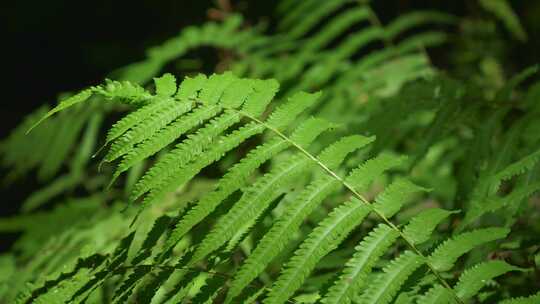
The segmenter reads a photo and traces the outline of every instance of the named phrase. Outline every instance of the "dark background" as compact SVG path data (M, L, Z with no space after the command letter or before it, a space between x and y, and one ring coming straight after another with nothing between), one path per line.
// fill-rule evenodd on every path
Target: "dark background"
M3 84L0 117L0 138L4 138L21 120L24 115L43 103L53 103L59 92L77 90L86 86L100 83L110 71L143 58L145 49L177 34L185 25L200 24L208 20L208 10L215 2L208 0L150 0L126 1L96 0L92 1L42 0L19 0L15 1L2 1L0 9L0 24ZM511 2L529 34L529 41L525 43L512 43L509 61L516 63L516 70L530 64L540 62L536 54L540 54L540 1L519 0ZM372 1L375 10L384 23L402 13L416 9L437 9L460 16L470 16L485 14L470 0L451 1L443 0L386 0ZM0 216L7 216L16 212L18 205L38 184L30 180L0 190L1 197ZM273 13L275 1L251 1L232 1L235 8L244 14L250 23L254 23ZM435 53L435 63L445 67L445 58Z

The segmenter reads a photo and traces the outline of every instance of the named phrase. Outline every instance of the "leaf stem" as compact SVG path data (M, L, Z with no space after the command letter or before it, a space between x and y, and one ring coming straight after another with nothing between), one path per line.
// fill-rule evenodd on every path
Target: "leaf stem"
M451 287L428 260L426 256L415 246L413 242L406 237L400 229L381 213L372 207L372 203L367 200L364 196L354 189L354 187L348 183L341 177L333 171L308 151L292 140L280 131L261 120L246 113L240 110L234 109L230 109L235 111L249 119L262 125L283 139L288 142L306 156L313 161L327 173L338 181L350 192L364 204L370 207L373 212L384 222L397 232L398 232L400 236L414 252L420 256L433 274L436 276L439 281L452 295L459 304L465 304L457 295Z

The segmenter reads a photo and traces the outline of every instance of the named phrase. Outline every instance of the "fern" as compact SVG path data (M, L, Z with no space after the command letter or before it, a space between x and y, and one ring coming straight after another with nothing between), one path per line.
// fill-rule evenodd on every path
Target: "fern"
M284 303L294 292L301 284L309 274L319 260L331 250L335 248L347 235L368 213L369 209L358 201L352 200L339 207L330 214L307 238L302 244L288 263L280 276L274 284L271 291L265 301L265 303Z
M216 190L197 203L198 207L188 212L167 242L165 252L169 251L196 223L212 212L221 201L244 185L247 172L253 170L271 156L267 147L280 147L276 152L291 146L299 152L284 158L281 163L250 186L242 190L242 195L229 211L220 218L186 261L186 267L193 267L234 238L239 230L245 234L255 224L264 211L284 190L284 186L292 184L305 172L318 168L330 175L318 175L299 197L302 203L294 207L284 205L285 212L265 236L235 277L227 301L232 301L288 243L283 235L299 228L300 223L325 197L337 190L340 184L356 197L335 209L307 237L299 246L273 285L264 302L269 303L283 303L294 294L322 258L340 245L371 211L387 223L375 230L357 247L357 252L347 264L344 273L324 298L324 302L354 301L360 291L359 302L390 303L408 277L425 262L445 288L449 286L439 273L452 269L457 258L480 244L505 237L509 230L498 228L489 228L465 233L448 240L435 249L429 257L425 257L414 245L426 240L437 224L453 212L437 209L430 210L414 218L403 232L388 220L419 192L427 190L404 179L397 179L378 195L373 203L369 203L361 194L387 170L405 165L404 158L383 154L367 161L355 168L344 179L334 172L347 154L369 143L374 139L356 136L346 137L325 149L318 158L300 144L291 140L295 137L309 143L330 126L310 118L288 137L280 131L317 99L314 95L298 94L264 118L255 118L263 112L262 106L254 107L251 102L267 104L274 92L249 90L255 97L236 92L237 100L245 100L244 104L227 99L227 85L236 88L235 83L244 83L249 89L252 82L235 79L231 74L209 77L206 84L201 82L199 94L190 102L217 106L226 111L208 122L179 144L144 175L135 187L135 198L150 189L142 204L157 200L156 194L171 190L192 178L194 174L249 137L266 129L278 136L257 148L228 173L239 176L227 183L230 178L225 175ZM397 238L402 238L412 249L389 262L381 274L371 273L374 264ZM219 135L233 125L221 126L223 117L236 117L235 124L243 117L252 121L225 135ZM467 292L461 291L463 283L459 283L456 292L447 289L444 293L456 299L475 294L481 288L474 288ZM111 150L120 145L133 146L119 137L112 143ZM415 233L419 225L431 227L422 234ZM193 149L201 151L203 158L195 159ZM370 276L376 277L362 289L362 283ZM144 125L153 125L156 120L151 119L140 123ZM320 128L305 128L315 121ZM173 94L171 87L159 91ZM141 128L159 134L159 129ZM222 145L209 147L216 139ZM173 165L178 174L163 164ZM170 84L175 82L165 75L166 81ZM202 203L211 205L209 209L203 209ZM172 121L166 118L163 128ZM463 280L468 281L471 275L467 273ZM159 110L153 115L160 117ZM138 276L145 276L147 270Z
M261 27L247 27L238 15L183 30L178 36L148 50L146 59L112 73L112 79L69 96L51 110L43 108L32 115L1 144L2 164L13 169L12 180L36 168L42 180L63 173L40 191L32 194L22 207L28 214L0 220L0 232L25 232L15 245L19 256L0 256L0 299L16 303L329 303L465 303L471 302L536 303L539 294L518 290L516 281L533 280L530 261L536 250L534 236L523 237L520 229L535 228L517 219L535 220L532 215L523 216L530 198L538 191L538 138L530 130L538 130L534 85L523 103L520 89L536 74L537 66L530 67L492 91L443 75L431 63L424 48L443 44L449 37L442 29L461 20L436 11L413 11L383 25L367 1L280 1L277 30L269 34ZM171 73L156 77L171 62L202 45L227 49L231 58L215 69L232 71L207 75L189 75L178 81ZM485 8L500 17L519 38L524 36L507 6L481 3ZM106 113L127 108L129 112L110 127L104 138L97 137ZM48 211L35 211L52 199L71 197L74 189L97 195L75 198ZM108 151L93 154L107 164L98 176L86 168L99 140ZM505 261L501 257L521 246L525 247ZM109 182L109 191L100 191Z
M328 294L321 300L325 303L350 303L354 299L361 289L367 278L367 277L375 263L394 241L398 238L399 234L387 225L381 224L367 235L361 243L357 246L355 255L348 261L344 270L338 281L330 288Z
M469 299L479 291L487 281L505 273L511 271L521 270L501 261L490 261L492 262L487 262L474 266L474 268L467 270L461 275L458 282L455 287L456 293L460 299L465 300Z
M461 234L445 242L438 247L436 249L429 258L431 263L436 270L443 271L449 270L454 264L458 257L475 247L483 243L503 238L509 233L508 229L500 228L485 228Z

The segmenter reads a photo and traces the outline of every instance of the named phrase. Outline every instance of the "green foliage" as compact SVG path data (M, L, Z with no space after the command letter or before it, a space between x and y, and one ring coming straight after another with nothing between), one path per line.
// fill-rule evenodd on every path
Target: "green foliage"
M444 26L454 25L459 19L435 11L406 13L388 24L382 24L367 2L280 1L277 33L267 34L262 27L243 27L241 17L232 14L221 23L212 22L183 30L181 34L148 51L146 59L112 73L113 79L65 98L52 110L43 108L30 115L1 145L2 164L12 170L6 181L14 182L34 170L44 180L55 178L45 188L30 195L21 208L27 213L0 220L0 232L23 232L10 253L0 256L0 300L9 303L477 303L481 302L530 303L538 302L531 263L538 251L537 199L540 138L539 85L525 85L536 76L536 65L489 92L484 86L444 74L431 64L425 49L445 42ZM226 49L232 58L215 69L231 70L207 76L193 73L179 79L169 72L156 77L167 64L200 45ZM518 31L507 7L485 5L514 31ZM130 110L101 135L102 120L109 112ZM424 25L442 26L440 31L422 32ZM94 152L102 163L88 162ZM503 261L509 249L517 253ZM526 283L530 290L514 291ZM96 142L104 143L96 153ZM52 202L50 210L41 207Z

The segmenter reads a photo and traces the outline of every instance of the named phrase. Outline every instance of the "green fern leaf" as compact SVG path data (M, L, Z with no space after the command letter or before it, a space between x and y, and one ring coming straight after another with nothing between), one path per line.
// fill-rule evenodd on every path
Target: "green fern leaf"
M170 167L165 167L164 172L154 171L155 177L151 177L150 173L152 169L134 186L134 190L131 196L132 201L144 193L149 192L143 199L142 205L146 206L159 199L163 198L164 195L173 191L190 180L204 168L223 157L225 153L235 148L252 136L259 134L264 131L264 127L257 123L249 123L242 127L223 137L223 139L216 139L219 144L211 147L203 153L199 150L180 149L175 155L177 158L178 163L172 162Z
M523 269L510 265L503 261L488 261L476 265L464 271L461 275L458 282L454 288L456 293L461 300L466 300L476 295L480 290L480 289L486 285L488 281L496 277L504 274L510 271L523 271Z
M419 298L417 304L452 304L457 303L452 295L447 289L437 283L435 286L430 289L427 293Z
M369 11L364 7L358 7L349 10L340 15L339 18L334 18L333 20L314 36L309 38L306 42L302 49L303 52L309 52L316 51L324 47L353 24L366 20L369 16Z
M292 38L295 38L303 36L306 33L323 18L331 14L342 5L348 1L346 0L335 0L322 3L314 8L309 15L305 16L298 21L295 25L291 32L287 34Z
M349 38L344 41L340 46L336 48L333 54L332 53L330 59L333 63L346 58L348 58L357 52L370 43L377 40L382 40L385 35L384 30L376 27L372 27L359 32L351 34Z
M109 154L105 158L106 161L111 161L127 152L136 144L153 135L175 119L191 110L192 106L192 102L177 102L170 99L170 108L159 109L148 119L118 139L112 146ZM201 94L201 98L205 98L206 103L213 105L217 103L217 98L220 98L224 106L238 107L252 91L251 85L245 81L234 79L230 73L220 75L215 75L211 77L202 89ZM215 130L214 134L219 130L224 130L239 120L239 117L232 117L236 114L231 113L231 122L226 118L223 119L228 122ZM159 137L159 132L156 140L160 142L165 140ZM231 89L225 87L231 83ZM236 83L244 85L239 88ZM215 85L217 81L221 85ZM199 84L196 80L194 84ZM181 91L185 88L180 87ZM200 121L195 122L200 124Z
M113 179L117 177L123 172L127 170L137 162L159 151L171 143L180 136L204 121L213 117L220 111L220 107L216 105L202 105L183 117L179 117L175 121L161 129L153 135L129 151L116 169ZM223 106L235 108L240 106L244 101L252 92L252 88L247 80L239 79L235 81L224 91L220 101ZM238 117L232 117L232 122L218 126L213 124L212 133L201 134L198 138L212 138L224 131L233 123L237 121ZM202 141L197 144L209 144L205 141ZM186 146L182 149L188 149L193 147ZM177 148L174 153L181 153ZM191 143L195 144L192 136Z
M283 215L279 217L270 229L263 237L235 275L234 279L229 290L226 302L230 302L235 297L245 288L247 284L257 277L264 269L268 263L280 253L294 234L292 233L298 229L303 219L309 214L329 195L334 192L339 188L339 184L333 179L329 177L324 177L316 180L309 184L301 194L291 204L285 211Z
M130 113L121 119L112 126L107 133L106 143L110 143L117 138L136 125L147 120L154 113L167 101L167 99L161 98L157 98L147 105L136 110Z
M214 74L209 77L206 84L202 89L197 98L202 102L206 104L217 104L222 96L227 87L233 83L237 78L233 76L233 74L229 72L221 74Z
M386 266L383 269L383 273L375 277L375 278L363 292L358 303L374 303L381 304L390 303L409 276L425 262L422 257L410 251L406 251L393 260Z
M403 156L399 157L388 154L382 154L367 161L361 165L357 168L351 171L345 181L350 184L358 191L365 191L368 186L385 171L395 167L403 165L405 163L406 157Z
M337 142L331 145L322 151L318 157L319 161L323 163L327 168L334 170L341 164L347 155L370 144L375 140L374 136L369 137L365 137L360 135L354 135L352 136L347 136L342 138Z
M281 129L287 126L297 117L302 113L309 107L313 106L316 100L320 97L321 93L310 94L301 92L290 97L288 102L282 106L273 111L265 122L272 127L277 129Z
M266 109L269 104L276 94L279 88L279 83L275 80L271 79L269 80L255 80L251 83L254 89L254 93L250 95L250 96L243 106L241 110L244 115L247 115L252 118L260 116Z
M491 178L491 182L495 183L499 183L502 181L507 180L517 175L523 174L525 172L531 170L538 161L540 161L540 150L538 150L532 153L516 162L513 163L502 170L495 175Z
M422 25L428 23L451 24L455 23L457 20L457 18L451 15L435 11L417 11L401 15L397 18L390 24L386 27L386 35L387 39L392 40L396 38L400 34L416 26Z
M158 131L153 135L132 148L129 152L126 153L115 171L113 178L114 179L137 163L160 151L184 134L196 126L201 122L211 118L218 114L219 110L218 106L201 106L184 116L177 119L170 124Z
M172 99L167 99L165 102L161 103L151 115L141 124L136 125L114 141L104 159L104 161L110 162L125 154L133 148L137 144L148 138L178 117L190 111L192 107L192 103L188 102L178 102Z
M220 247L238 231L241 226L259 217L262 213L274 199L278 197L283 187L288 185L308 168L309 161L304 155L295 155L282 163L269 173L258 179L256 183L244 191L244 193L240 200L236 203L228 213L219 220L197 249L192 260L193 262L197 262L211 252Z
M160 77L154 78L154 81L156 89L156 95L165 97L169 97L173 96L176 92L177 88L176 83L176 78L171 74L167 73Z
M155 165L149 169L135 185L130 198L133 201L145 193L153 189L158 188L172 178L172 176L180 171L193 160L204 153L206 148L213 142L223 140L216 138L227 129L240 120L240 115L232 111L227 111L211 120L203 127L197 130L195 133L191 134L168 153L157 161ZM252 125L251 128L243 127L243 130L249 131L247 137L252 136L263 131L263 128ZM231 140L235 138L229 137Z
M472 223L486 213L493 212L506 207L512 206L529 197L536 192L540 190L540 182L536 182L531 184L527 184L518 187L504 197L492 196L494 197L489 197L481 201L472 201L471 206L462 222L463 227Z
M420 244L427 241L438 224L452 214L458 213L460 211L450 211L442 209L436 208L430 208L422 211L416 216L410 220L409 224L405 227L403 231L403 235L410 241L414 244Z
M403 178L398 179L391 184L381 193L377 197L373 206L374 210L375 210L380 214L387 218L391 217L401 209L403 205L413 198L416 193L429 190L428 189L418 186L413 183L407 179Z
M248 178L256 169L273 156L291 146L290 142L278 137L274 138L259 146L248 153L246 157L236 164L221 178L213 191L202 197L194 208L189 211L177 225L173 231L169 239L165 248L169 249L177 243L194 225L198 223L213 211L223 200L246 184ZM318 136L330 127L325 121L319 119L311 118L300 124L291 136L291 141L295 142L301 146L306 147Z
M505 0L479 0L480 5L486 10L492 13L497 17L502 20L505 25L510 32L517 38L522 41L524 41L527 39L527 35L520 22L518 17L512 9L509 3Z
M149 93L142 87L136 84L126 81L118 81L106 79L105 84L94 88L94 92L101 95L107 99L112 100L117 99L125 103L136 106L140 106L146 104L151 97L153 96Z
M320 259L337 247L346 236L369 214L370 208L357 200L353 199L334 209L309 235L306 239L295 252L293 257L286 264L284 269L273 286L268 296L262 303L271 304L284 303L301 285Z
M92 96L94 92L94 88L90 88L82 91L66 99L61 101L56 107L47 112L45 116L44 116L31 126L26 132L27 134L38 125L42 123L42 122L56 113L64 110L77 104L85 101Z
M340 184L333 177L325 176L316 179L307 186L291 204L287 208L282 216L277 219L275 223L259 242L257 246L247 259L235 276L228 293L227 302L239 294L245 286L264 270L265 266L282 250L290 239L294 231L298 229L303 219L309 214L328 196L339 188ZM374 139L360 136L349 136L342 139L323 150L318 159L330 168L335 168L345 159L346 155L368 144Z
M510 299L505 300L500 302L500 304L534 304L539 303L540 299L540 291L538 294L532 295L528 297L522 297Z
M452 268L457 259L462 255L468 252L475 247L488 242L503 238L509 233L509 229L503 228L484 228L461 234L447 240L436 248L429 258L429 262L434 269L438 271L446 271Z
M195 157L203 153L204 149L214 141L216 137L240 120L240 114L232 110L226 110L223 114L212 120L194 134L190 135L186 140L179 144L170 152L152 167L135 185L130 200L134 200L157 185L164 183L168 179L176 172ZM226 86L236 82L231 73L219 75L214 75L210 77L202 89L198 97L204 105L211 106L216 105L226 90ZM249 86L241 91L249 95L244 104L244 108L254 107L250 104L258 104L258 108L265 108L275 93L277 87L273 85L273 81L263 82L250 82L254 86ZM193 88L198 89L201 81L205 80L201 78L191 80L187 90L183 90L182 84L179 93L188 94L193 94ZM223 95L227 97L224 101L225 105L238 106L243 99L233 99L234 96L243 96L237 93L233 94L230 93ZM256 84L260 86L265 84L268 86L261 90L263 91L251 93ZM262 132L262 129L256 132ZM195 123L201 123L201 121Z
M222 157L224 153L237 146L248 138L264 131L264 125L255 122L251 122L221 139L216 140L221 144L218 146L213 146L205 153L204 157L187 166L188 161L192 160L194 156L200 155L206 146L210 144L215 133L220 133L220 126L226 124L218 123L211 123L205 128L197 132L197 140L190 138L171 152L169 153L170 157L165 158L148 171L139 182L135 185L132 197L134 199L150 190L150 196L146 198L144 204L146 204L181 185L206 166ZM255 93L250 96L244 105L242 112L246 111L250 115L259 115L262 110L275 94L273 90L278 88L270 84L274 83L269 81L270 87L265 87L263 91L257 92L257 88L255 88ZM296 98L282 106L285 108L298 109L297 103L307 105L302 99ZM231 110L224 113L235 120L240 118L239 113ZM225 123L230 123L227 121L228 116L225 116ZM281 112L281 107L278 107L277 112ZM293 115L287 119L295 119ZM211 132L209 135L203 132ZM292 110L290 114L296 113ZM279 119L276 123L279 125ZM258 104L255 106L250 104Z
M389 247L394 243L399 236L399 232L384 224L380 224L365 237L362 241L355 249L356 251L352 258L346 263L345 268L337 281L335 282L321 302L324 303L344 303L346 304L351 303L363 286L367 284L366 279L372 268Z
M175 96L175 98L180 100L195 99L198 95L202 88L206 87L208 79L205 74L199 74L192 78L187 76L181 83Z

